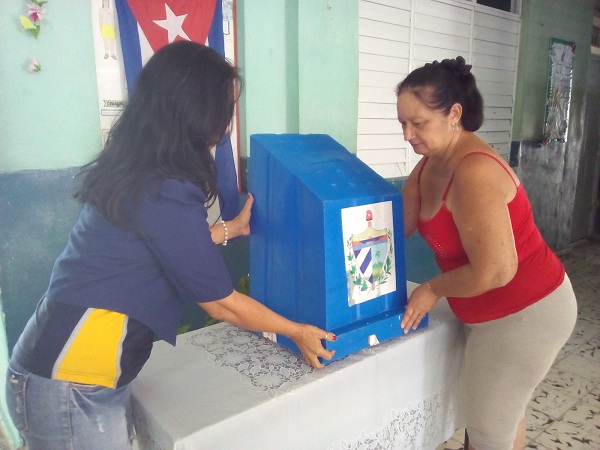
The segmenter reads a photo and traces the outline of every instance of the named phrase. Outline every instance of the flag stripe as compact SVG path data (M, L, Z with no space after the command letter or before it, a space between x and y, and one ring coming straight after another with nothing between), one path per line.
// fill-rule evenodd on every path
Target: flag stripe
M116 0L115 4L119 24L120 38L123 55L127 86L129 96L133 91L135 81L142 67L141 51L137 29L137 22L126 0Z
M115 7L117 12L128 94L132 95L137 78L142 68L143 62L138 23L127 0L115 0ZM223 220L231 220L239 214L239 201L238 180L233 157L233 149L231 141L232 136L227 135L219 143L215 151L215 162L217 169L217 182L220 193L221 213ZM208 37L208 45L220 54L225 57L223 26L222 1L217 0L215 6Z
M228 134L217 146L215 153L215 161L217 168L217 180L222 202L221 208L223 220L230 220L236 217L239 212L239 197L237 183L237 175L235 170L235 166L231 141L232 137ZM218 0L216 3L212 22L208 37L208 45L224 57L225 57L223 29L222 1Z

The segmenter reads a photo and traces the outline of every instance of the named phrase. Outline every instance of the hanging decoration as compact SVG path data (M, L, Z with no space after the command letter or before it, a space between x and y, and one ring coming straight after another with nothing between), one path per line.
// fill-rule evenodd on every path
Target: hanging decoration
M48 2L46 1L33 0L33 2L27 5L27 15L20 15L20 20L23 27L23 31L28 31L33 37L37 39L41 28L40 22L46 18L46 10L43 6Z
M27 14L19 16L23 29L22 31L28 31L36 40L41 30L41 23L47 16L44 6L48 1L33 0L33 2L27 4ZM27 67L27 71L31 73L41 72L41 65L36 57L32 57Z
M28 72L40 72L41 70L41 65L37 59L36 57L32 58L27 68Z
M543 144L553 141L565 142L568 134L570 100L572 88L573 68L573 61L576 48L575 42L552 38L550 42L549 56L548 79L544 128Z

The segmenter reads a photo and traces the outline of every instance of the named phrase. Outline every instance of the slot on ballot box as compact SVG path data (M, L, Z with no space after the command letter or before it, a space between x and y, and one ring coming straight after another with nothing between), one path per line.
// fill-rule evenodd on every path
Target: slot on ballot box
M325 348L336 351L333 361L360 350L404 334L400 326L407 302L402 196L400 191L331 137L323 134L257 134L250 137L249 188L255 199L252 213L250 243L250 295L285 317L298 322L312 324L337 335L337 341L324 341ZM270 334L266 336L297 352L294 342L284 336ZM420 323L419 329L428 325L427 315Z

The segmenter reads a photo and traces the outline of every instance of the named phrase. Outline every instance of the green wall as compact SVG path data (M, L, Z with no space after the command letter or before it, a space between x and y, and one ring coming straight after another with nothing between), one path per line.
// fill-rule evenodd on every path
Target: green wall
M238 0L238 64L245 82L241 100L242 156L248 156L248 137L254 133L329 133L352 152L356 151L357 98L358 92L358 3L345 0ZM34 169L54 169L80 165L91 159L101 147L100 138L96 78L91 30L91 13L89 2L47 2L46 7L48 16L37 39L22 30L18 15L26 13L26 2L19 0L4 0L0 6L0 128L0 172ZM28 73L26 68L31 57L37 57L43 66L40 73Z
M358 105L358 2L343 0L300 0L298 38L299 57L299 89L300 95L299 108L300 134L321 133L330 135L350 151L356 153Z
M246 83L241 100L241 147L243 155L249 156L248 145L250 135L256 133L322 133L330 135L350 151L356 153L356 133L358 109L358 3L345 0L238 0L238 56L241 73Z
M1 0L0 9L0 172L34 169L52 169L80 165L90 159L100 149L100 140L96 77L92 44L90 3L83 1L49 1L45 6L48 18L43 21L41 30L37 39L22 30L19 15L27 15L26 0ZM41 62L42 72L29 73L26 69L32 56Z
M584 104L583 100L590 54L590 46L592 30L592 13L594 0L524 0L522 8L522 20L518 75L514 114L513 141L542 141L548 74L548 51L551 37L575 42L577 46L573 66L573 88L570 113L571 122L578 123L582 117Z
M241 117L241 148L243 156L248 156L249 135L253 133L298 133L298 94L297 25L297 0L286 1L276 0L263 0L259 1L237 1L238 63L244 84L240 101Z

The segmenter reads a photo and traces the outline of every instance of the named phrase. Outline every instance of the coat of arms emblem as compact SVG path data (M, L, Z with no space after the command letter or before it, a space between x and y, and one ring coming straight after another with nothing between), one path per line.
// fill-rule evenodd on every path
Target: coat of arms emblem
M348 302L350 306L363 302L395 290L395 274L393 232L392 227L374 227L374 216L375 212L373 208L363 208L363 228L361 232L348 234L345 241L346 255L346 271L348 279ZM380 218L379 223L385 223L385 218ZM393 280L393 286L385 286L389 283ZM381 208L378 208L378 214L382 213Z

